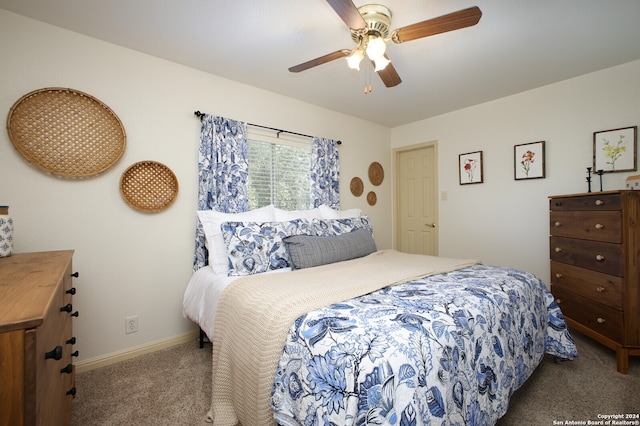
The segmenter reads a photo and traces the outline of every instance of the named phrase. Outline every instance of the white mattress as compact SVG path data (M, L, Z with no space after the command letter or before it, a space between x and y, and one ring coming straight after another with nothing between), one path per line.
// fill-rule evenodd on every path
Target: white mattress
M210 339L213 335L218 302L224 289L235 280L242 277L231 276L230 277L225 274L216 274L210 266L205 266L194 273L191 278L185 291L183 299L183 316L191 320L199 325ZM266 273L279 273L291 271L291 268L284 268Z

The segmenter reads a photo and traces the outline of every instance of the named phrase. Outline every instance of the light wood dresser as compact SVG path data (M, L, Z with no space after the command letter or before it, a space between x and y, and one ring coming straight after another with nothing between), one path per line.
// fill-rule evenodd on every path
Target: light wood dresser
M0 258L0 424L13 426L28 425L70 425L72 402L75 392L75 369L71 359L78 354L72 349L76 339L72 336L72 317L79 315L73 308L71 299L76 290L72 285L72 250L66 251L15 254L5 258Z
M550 248L551 290L566 319L569 326L617 352L617 370L624 375L628 373L630 355L640 356L640 191L608 191L604 192L550 196Z

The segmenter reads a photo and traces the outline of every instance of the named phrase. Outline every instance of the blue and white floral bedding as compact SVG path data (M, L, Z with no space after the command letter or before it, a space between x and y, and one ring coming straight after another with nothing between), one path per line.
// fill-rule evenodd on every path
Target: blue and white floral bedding
M510 397L528 378L546 353L565 359L573 359L577 352L558 306L544 284L531 274L507 268L477 265L382 289L373 293L313 311L300 317L291 328L276 372L271 401L277 423L284 425L491 425L506 413Z

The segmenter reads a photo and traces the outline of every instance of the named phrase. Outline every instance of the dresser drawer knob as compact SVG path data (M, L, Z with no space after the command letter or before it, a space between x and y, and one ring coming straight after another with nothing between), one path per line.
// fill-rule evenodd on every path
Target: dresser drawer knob
M65 293L68 294L75 295L76 293L76 289L77 288L73 287L72 288L66 291Z
M554 224L555 227L560 227L562 226L562 222L558 221L557 220Z
M562 303L562 299L558 298L557 297L556 302L558 305Z
M596 260L600 262L604 261L605 260L605 256L599 254L597 255L596 256Z
M555 276L558 280L559 279L563 277L564 276L560 273L556 273Z
M57 345L54 349L46 353L45 354L45 359L51 359L60 360L62 357L62 347Z
M605 226L602 224L597 224L596 223L595 228L601 230L602 228L603 230Z
M76 319L79 315L79 312L77 311L71 314L72 317L76 317Z
M598 206L604 205L606 203L602 200L599 199L595 201L595 204Z
M606 291L606 289L604 287L600 286L596 288L596 291L601 293Z
M72 304L68 304L60 308L60 311L63 312L71 312L73 308L72 309Z
M72 277L78 278L79 277L79 273L77 272L75 272L71 274L71 278Z
M67 343L65 344L75 345L76 343L76 339L77 338L73 337L65 342Z
M600 324L602 324L606 322L606 320L604 318L600 317L599 317L595 320Z
M75 387L72 387L68 392L67 390L66 395L69 395L75 397L75 396L77 392Z
M79 351L77 350L71 353L72 358L73 357L78 357L79 355Z
M562 252L562 249L560 247L556 247L555 250L556 253L558 253Z
M60 373L63 374L70 374L73 372L73 368L72 364L68 364L68 365L60 370Z

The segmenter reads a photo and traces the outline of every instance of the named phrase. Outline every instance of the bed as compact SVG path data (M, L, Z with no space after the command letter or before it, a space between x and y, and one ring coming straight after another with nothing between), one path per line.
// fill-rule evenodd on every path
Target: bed
M403 425L456 424L493 425L506 413L510 397L529 377L546 353L567 361L578 356L560 310L543 282L531 274L514 269L487 265L471 260L405 254L392 250L375 250L368 218L303 218L281 222L274 219L266 222L235 221L217 222L224 233L229 270L225 273L208 266L195 272L184 295L184 315L200 325L213 342L212 405L207 419L218 425L301 425L330 424L341 425L394 424ZM256 251L272 253L262 258L267 270L248 274L244 267L256 270ZM231 254L241 246L243 253ZM336 261L336 251L344 258Z

